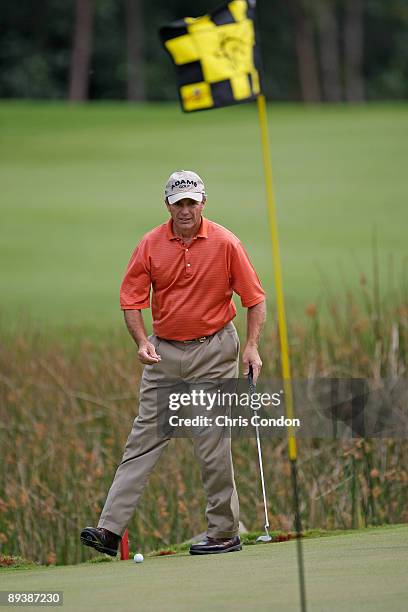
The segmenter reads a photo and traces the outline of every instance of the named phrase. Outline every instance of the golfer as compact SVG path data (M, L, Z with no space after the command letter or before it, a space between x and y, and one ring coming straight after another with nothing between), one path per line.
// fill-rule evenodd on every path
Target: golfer
M139 412L127 441L123 457L110 488L97 528L87 527L81 532L81 542L113 557L117 552L122 536L132 516L149 476L172 436L159 435L157 424L162 408L157 388L167 379L184 381L230 379L238 376L239 340L233 321L237 311L232 299L233 291L240 296L243 307L247 308L247 336L242 355L243 374L247 375L251 364L256 382L262 365L258 350L258 343L265 318L265 295L257 275L239 239L228 230L202 216L206 201L204 182L193 171L177 171L170 176L165 188L165 203L170 216L169 221L155 228L144 236L132 255L121 287L120 300L127 327L138 348L138 358L144 366L140 390ZM239 525L239 507L231 454L231 439L221 428L218 435L213 428L210 435L193 436L195 454L199 462L207 501L207 532L204 540L191 546L190 554L221 553L240 550ZM147 336L141 311L149 306L152 291L153 335Z

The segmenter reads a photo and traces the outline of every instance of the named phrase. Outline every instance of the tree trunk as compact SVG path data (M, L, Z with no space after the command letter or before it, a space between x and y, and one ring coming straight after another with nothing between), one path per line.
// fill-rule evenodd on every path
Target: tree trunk
M131 101L141 101L145 100L144 63L143 52L144 42L143 13L142 0L126 0L126 19L128 68L127 75L127 98Z
M71 65L69 91L69 99L72 101L84 101L88 99L89 87L89 72L92 38L93 4L92 0L76 0L76 8L74 37L71 61Z
M346 10L345 17L345 55L346 99L351 102L360 102L364 100L364 87L362 71L363 61L363 0L345 0L345 6Z
M313 31L313 26L311 18L306 8L303 0L290 0L289 4L294 22L295 30L295 43L297 56L298 70L301 93L301 99L306 102L319 102L321 98L320 88Z
M323 92L325 100L331 102L338 102L342 99L341 76L339 51L338 28L335 7L335 0L322 0L316 7L320 38L320 50Z

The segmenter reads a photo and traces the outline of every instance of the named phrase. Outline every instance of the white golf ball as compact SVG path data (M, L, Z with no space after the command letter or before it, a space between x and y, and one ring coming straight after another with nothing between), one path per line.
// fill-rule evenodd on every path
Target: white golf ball
M144 558L142 554L140 553L136 553L134 556L134 562L136 563L140 563L144 561Z

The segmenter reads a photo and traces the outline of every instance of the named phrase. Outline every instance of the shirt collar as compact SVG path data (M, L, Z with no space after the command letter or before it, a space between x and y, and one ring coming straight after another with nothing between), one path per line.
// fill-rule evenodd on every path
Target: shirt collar
M201 223L198 231L194 238L208 238L208 221L205 217L201 217ZM173 231L173 223L171 217L167 223L167 236L169 240L173 240L178 238Z

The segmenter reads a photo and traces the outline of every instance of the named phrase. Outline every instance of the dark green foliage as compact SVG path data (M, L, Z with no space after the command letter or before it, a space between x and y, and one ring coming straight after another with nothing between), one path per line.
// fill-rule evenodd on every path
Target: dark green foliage
M0 98L64 99L67 95L74 22L75 4L73 0L43 0L40 5L29 0L3 0L0 28ZM364 71L366 95L370 99L405 99L408 94L408 45L407 40L408 10L404 0L364 0ZM90 77L90 98L95 99L122 99L126 97L126 56L125 13L123 0L95 0L93 43ZM265 88L268 96L275 100L295 100L300 99L293 18L285 0L259 0L258 7L260 32L266 76ZM174 0L170 2L159 0L153 3L143 2L145 29L144 59L148 100L173 100L177 98L173 69L158 40L157 30L163 23L189 15L197 17L220 4L219 0ZM338 16L341 22L342 3L338 1Z

